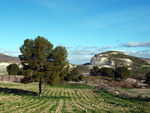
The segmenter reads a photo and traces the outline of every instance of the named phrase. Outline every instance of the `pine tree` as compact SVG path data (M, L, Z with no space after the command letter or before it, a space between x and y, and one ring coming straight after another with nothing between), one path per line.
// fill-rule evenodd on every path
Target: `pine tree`
M67 52L65 48L66 47L60 47L62 46L56 47L53 51L53 46L48 40L43 37L38 36L37 38L33 40L31 39L27 39L25 40L23 45L20 48L21 53L23 54L19 56L19 57L22 62L23 68L23 75L25 76L22 82L25 83L36 81L39 82L39 95L42 96L42 90L41 86L43 82L46 82L52 85L56 84L60 82L60 75L63 71L68 62L67 61Z

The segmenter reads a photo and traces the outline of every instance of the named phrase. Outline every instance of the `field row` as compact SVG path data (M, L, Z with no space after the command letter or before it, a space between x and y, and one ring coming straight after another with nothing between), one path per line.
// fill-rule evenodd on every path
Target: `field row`
M139 109L139 106L132 104L132 106L126 106L122 104L114 103L110 102L106 99L102 98L102 96L98 94L94 93L92 89L82 89L62 88L58 88L47 86L43 86L43 96L41 97L38 96L38 85L30 85L32 84L27 85L23 85L19 84L21 85L15 87L15 84L14 86L4 87L5 86L1 87L0 98L0 112L5 113L13 113L11 112L25 113L29 112L29 113L33 112L37 113L41 113L56 112L56 113L63 112L63 113L70 112L90 112L98 112L96 113L103 112L123 112L130 111L135 109Z

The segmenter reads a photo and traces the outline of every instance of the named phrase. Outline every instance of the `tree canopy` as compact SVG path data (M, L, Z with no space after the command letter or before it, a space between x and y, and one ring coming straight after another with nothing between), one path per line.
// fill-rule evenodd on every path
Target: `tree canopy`
M41 97L42 93L41 86L42 82L46 82L52 85L59 83L60 81L65 75L68 71L68 68L67 63L68 65L67 56L67 51L65 47L57 46L57 47L53 49L53 44L51 44L48 40L43 37L38 36L37 38L33 40L31 39L27 39L25 40L23 45L20 48L21 53L23 54L19 56L19 57L22 62L23 68L23 75L25 76L22 82L25 83L36 81L39 82L39 94Z
M7 66L7 71L9 75L19 75L21 71L22 70L20 70L18 65L14 63L15 64L9 64L11 65Z

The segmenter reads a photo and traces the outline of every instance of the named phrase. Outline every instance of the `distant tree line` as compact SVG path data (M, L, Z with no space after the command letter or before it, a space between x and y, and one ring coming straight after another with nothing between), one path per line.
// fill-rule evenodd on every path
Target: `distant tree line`
M127 67L119 67L115 69L111 68L107 68L105 67L99 68L96 66L94 66L91 70L90 72L92 76L104 76L112 78L114 80L115 80L119 81L124 80L129 77L130 72Z
M91 69L90 74L93 76L104 76L112 78L112 80L121 81L127 79L130 75L130 69L129 71L127 67L119 67L115 69L111 68L108 68L104 67L100 68L96 66L95 66ZM145 78L146 83L150 85L150 70L147 74L146 72L146 80Z

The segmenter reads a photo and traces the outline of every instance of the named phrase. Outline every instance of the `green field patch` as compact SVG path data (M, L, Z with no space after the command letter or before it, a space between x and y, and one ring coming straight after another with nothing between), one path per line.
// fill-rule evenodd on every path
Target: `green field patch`
M104 92L106 91L102 89L103 90L97 90L96 92L100 94L101 99L103 99L103 103L106 103L114 107L115 108L119 107L122 108L126 108L128 113L135 111L133 112L138 112L140 113L141 111L142 110L146 112L147 113L148 113L148 112L150 109L150 103L146 102L148 101L143 99L138 98L126 97L117 96L116 94Z
M90 85L85 85L71 84L69 85L61 84L59 85L49 86L52 88L63 88L76 89L92 89L94 87Z

